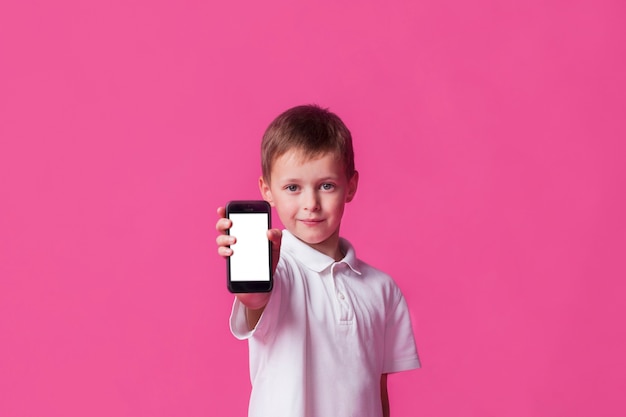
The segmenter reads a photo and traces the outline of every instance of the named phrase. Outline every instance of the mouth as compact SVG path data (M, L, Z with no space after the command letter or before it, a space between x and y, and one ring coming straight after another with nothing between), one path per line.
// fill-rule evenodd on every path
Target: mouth
M319 224L323 222L325 220L321 219L300 219L299 221L305 225L310 226L314 226Z

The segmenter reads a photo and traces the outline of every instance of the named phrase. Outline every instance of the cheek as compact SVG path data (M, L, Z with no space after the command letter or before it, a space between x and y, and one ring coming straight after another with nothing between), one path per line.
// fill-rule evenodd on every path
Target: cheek
M332 199L332 201L329 201L328 207L330 211L335 212L333 213L341 214L343 211L345 203L345 199L344 201L345 196L339 196L336 198Z
M279 199L275 201L277 202L276 206L277 210L280 214L286 215L290 215L297 211L297 204L293 201L289 199Z

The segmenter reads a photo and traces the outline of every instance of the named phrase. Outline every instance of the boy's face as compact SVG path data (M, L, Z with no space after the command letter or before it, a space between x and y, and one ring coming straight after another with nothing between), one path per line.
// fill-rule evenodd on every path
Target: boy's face
M262 176L259 181L260 190L265 200L275 207L283 224L293 235L319 251L338 260L342 257L339 248L339 230L345 204L353 199L358 186L358 173L354 174L352 178L348 179L343 166L332 153L326 153L319 157L308 159L303 158L299 150L290 150L281 156L273 163L271 171L271 180L268 184Z

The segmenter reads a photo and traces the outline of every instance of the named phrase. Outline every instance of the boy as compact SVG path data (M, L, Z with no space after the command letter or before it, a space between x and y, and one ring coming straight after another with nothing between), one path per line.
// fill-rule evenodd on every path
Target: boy
M358 173L355 169L351 133L335 114L316 106L299 106L288 110L276 118L267 129L262 140L262 175L258 181L261 194L276 210L286 230L269 229L268 236L272 243L274 264L274 287L271 293L236 294L229 325L236 338L249 340L250 367L252 390L249 408L249 417L372 417L389 416L386 374L420 367L406 303L399 289L389 276L358 259L351 244L338 236L345 204L354 198L358 184ZM220 206L216 227L220 234L217 239L218 253L226 258L236 249L236 237L225 234L232 224Z

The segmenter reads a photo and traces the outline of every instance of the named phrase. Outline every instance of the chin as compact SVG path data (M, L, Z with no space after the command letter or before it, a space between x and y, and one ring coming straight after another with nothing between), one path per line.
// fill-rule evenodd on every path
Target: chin
M302 239L307 243L311 245L317 245L322 244L326 242L330 239L332 235L331 236L327 236L319 237L319 236L308 238L310 239Z
M316 245L322 243L328 239L327 235L322 237L318 236L312 236L305 233L293 233L297 238L306 243L310 245Z

